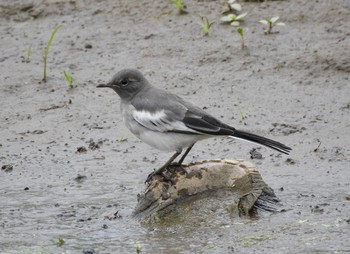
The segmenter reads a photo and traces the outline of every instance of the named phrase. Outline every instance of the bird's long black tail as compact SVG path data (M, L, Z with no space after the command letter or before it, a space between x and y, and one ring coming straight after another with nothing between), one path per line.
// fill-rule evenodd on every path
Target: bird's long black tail
M235 138L240 139L258 144L265 146L285 154L289 154L289 153L292 149L289 147L279 142L260 136L246 132L237 130L234 130L234 134L232 135L231 136Z

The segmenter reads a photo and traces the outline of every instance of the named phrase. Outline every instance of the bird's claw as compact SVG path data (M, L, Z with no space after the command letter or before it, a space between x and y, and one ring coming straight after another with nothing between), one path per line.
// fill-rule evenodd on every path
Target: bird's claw
M155 172L150 173L147 178L145 182L145 184L149 184L149 183L156 174L157 176L157 171L153 171Z
M158 175L162 177L165 182L169 182L173 183L173 180L169 176L165 174L165 170L159 172L157 171L155 171L149 174L145 182L145 184L149 184L153 178L154 176Z
M172 164L168 166L171 167L173 167L175 169L181 170L181 172L186 174L187 172L183 166L181 166L183 165L177 162L172 162L174 163L170 163Z
M167 166L167 167L156 170L149 174L145 182L145 184L149 184L154 176L158 175L162 177L164 181L174 183L170 176L169 177L166 173L167 171L172 172L171 169L181 169L182 172L187 173L185 169L182 166L182 165L177 162L174 162Z

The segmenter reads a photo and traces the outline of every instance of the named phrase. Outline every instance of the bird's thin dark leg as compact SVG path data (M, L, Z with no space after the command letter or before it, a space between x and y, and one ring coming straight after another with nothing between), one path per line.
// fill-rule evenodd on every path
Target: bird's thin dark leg
M177 165L181 166L184 160L194 145L196 143L194 143L190 146L189 146L181 158L177 163Z
M181 151L176 151L168 161L161 167L157 170L156 169L155 174L159 174L163 172L181 153Z
M181 154L181 151L176 151L172 156L165 164L155 171L148 175L146 182L147 183L149 182L154 175L162 175L162 174L171 163Z

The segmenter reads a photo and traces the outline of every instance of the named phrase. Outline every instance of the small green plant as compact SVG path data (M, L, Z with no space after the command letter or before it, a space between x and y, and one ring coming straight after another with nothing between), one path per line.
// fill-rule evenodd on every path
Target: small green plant
M26 31L24 30L22 30L22 37L24 38L28 38L28 35Z
M179 14L185 14L187 13L186 9L186 5L182 3L182 0L170 0L171 2L171 3L175 4L179 12Z
M229 23L233 26L239 26L241 21L243 21L243 19L247 14L248 13L243 13L238 15L234 14L229 14L221 18L221 21Z
M43 81L46 82L47 80L46 70L47 64L47 60L49 52L49 49L51 45L53 39L58 30L60 29L61 25L58 25L53 31L49 40L45 49L45 52L43 57L44 63L44 74Z
M244 37L245 33L243 28L239 27L240 28L236 28L238 29L236 30L239 35L240 35L241 41L241 49L244 49L245 47Z
M24 62L29 63L30 61L30 57L32 53L31 48L30 46L25 46L23 54L23 58Z
M65 242L63 238L58 238L56 242L56 244L58 247L62 247L63 246Z
M277 22L277 21L279 18L280 17L276 16L275 17L260 20L259 22L267 26L268 28L265 30L264 31L265 34L272 34L272 30L274 26L285 26L285 24L281 22Z
M73 79L70 73L65 71L64 70L64 75L67 82L70 88L73 88L72 82L73 84Z
M245 122L246 118L246 112L243 110L241 110L240 114L241 112L241 118L244 125L247 125L246 120Z
M236 0L228 0L223 3L228 7L229 10L226 12L238 12L242 11L242 6L240 4L236 3ZM224 13L226 13L225 11Z
M137 254L141 253L142 248L140 243L136 243L135 245L135 249Z
M129 139L122 137L121 138L117 140L117 142L122 143L127 141Z
M203 29L204 35L204 36L208 36L209 34L209 30L214 22L209 22L208 18L204 17L201 17L202 21L202 25L201 23Z

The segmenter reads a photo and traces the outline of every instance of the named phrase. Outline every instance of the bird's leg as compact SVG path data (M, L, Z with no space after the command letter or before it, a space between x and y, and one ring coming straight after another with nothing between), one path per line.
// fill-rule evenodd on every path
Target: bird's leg
M181 150L177 151L172 155L172 156L164 165L154 172L155 174L159 174L163 172L181 153Z
M189 146L183 155L177 163L178 166L181 166L184 160L194 145L196 143L194 143L190 146Z
M176 151L166 163L157 170L148 175L146 182L147 183L149 182L154 175L163 175L163 173L172 162L181 154L181 150L177 151Z
M174 162L169 166L172 166L182 170L182 172L186 174L187 172L182 166L182 164L184 160L194 145L195 143L192 144L192 145L187 148L185 152L182 156L178 162Z
M161 167L157 170L148 175L146 182L147 183L149 182L154 175L162 175L166 180L170 180L171 182L171 179L169 179L164 175L163 174L166 169L170 166L173 166L178 167L184 171L186 174L186 172L182 166L181 166L184 160L194 145L196 143L194 143L190 146L189 146L178 162L173 163L174 160L181 154L181 150L175 152L171 158Z

